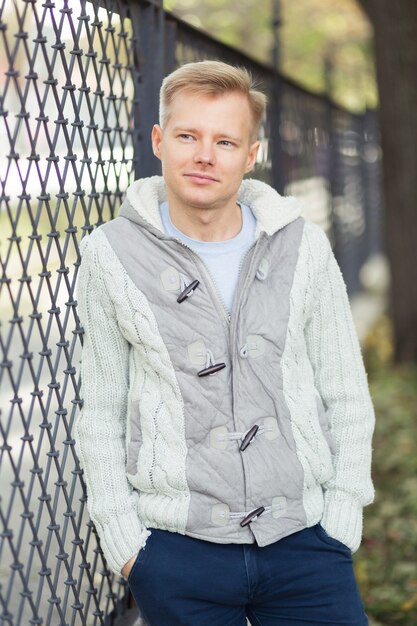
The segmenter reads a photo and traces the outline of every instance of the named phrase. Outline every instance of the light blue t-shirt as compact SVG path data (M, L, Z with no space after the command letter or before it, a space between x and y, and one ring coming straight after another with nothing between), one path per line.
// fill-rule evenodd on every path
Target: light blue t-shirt
M238 278L240 261L242 257L255 240L256 219L249 207L239 202L242 212L242 229L234 238L223 241L204 241L192 239L176 228L170 218L168 202L164 202L160 206L161 218L165 233L179 239L188 246L201 257L207 266L228 311L231 312L235 290Z

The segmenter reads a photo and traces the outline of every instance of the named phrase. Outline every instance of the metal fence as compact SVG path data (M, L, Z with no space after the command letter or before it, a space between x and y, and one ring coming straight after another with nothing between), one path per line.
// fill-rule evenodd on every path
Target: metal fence
M151 125L157 121L158 91L163 76L176 66L192 59L217 58L250 68L271 99L261 136L262 146L254 175L284 191L305 198L305 215L323 225L331 239L351 294L359 287L358 272L367 256L381 248L380 150L375 112L355 116L277 76L274 71L223 45L165 12L157 0L78 1L4 0L0 3L0 386L0 477L0 626L115 624L131 602L125 581L108 571L95 530L86 510L86 491L72 436L72 426L80 405L79 368L82 337L74 295L81 237L116 215L126 187L134 178L159 172L159 163L151 152L149 137Z

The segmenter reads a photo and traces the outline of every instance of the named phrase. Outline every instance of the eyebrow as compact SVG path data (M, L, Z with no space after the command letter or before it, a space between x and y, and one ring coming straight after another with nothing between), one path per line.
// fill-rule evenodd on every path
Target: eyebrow
M173 128L173 132L176 132L180 130L185 132L188 133L198 134L199 133L198 129L192 128L188 128L180 126L176 126ZM241 145L242 141L243 140L231 136L226 133L220 133L215 136L224 138L224 139L233 141Z

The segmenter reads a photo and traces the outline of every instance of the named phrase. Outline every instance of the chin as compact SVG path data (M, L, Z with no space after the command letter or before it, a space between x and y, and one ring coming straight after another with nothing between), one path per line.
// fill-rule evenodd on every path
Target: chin
M183 202L192 205L201 206L202 207L206 206L210 206L215 203L219 199L209 194L200 193L198 194L185 194L182 196L180 196Z

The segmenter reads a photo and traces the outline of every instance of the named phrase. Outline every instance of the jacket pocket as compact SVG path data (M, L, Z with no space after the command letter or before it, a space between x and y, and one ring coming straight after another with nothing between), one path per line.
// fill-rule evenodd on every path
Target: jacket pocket
M130 419L130 439L128 443L127 454L127 463L126 472L132 475L137 475L137 466L139 451L142 444L142 434L140 420L139 401L134 401L131 406Z

